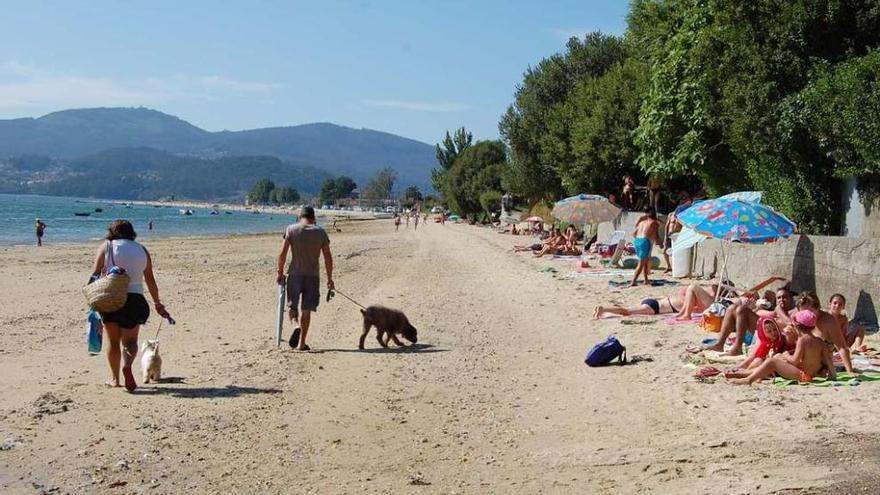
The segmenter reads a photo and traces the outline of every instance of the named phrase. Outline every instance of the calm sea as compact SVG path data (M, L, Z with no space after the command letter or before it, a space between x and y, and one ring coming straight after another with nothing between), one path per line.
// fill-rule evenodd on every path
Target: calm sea
M286 225L296 220L293 215L275 215L233 211L227 213L221 209L217 215L211 215L211 209L193 209L193 216L183 216L177 207L160 207L137 205L127 207L120 201L27 195L14 195L0 194L0 245L35 244L34 220L39 218L48 225L43 238L44 244L79 242L101 239L105 234L108 224L115 219L125 219L132 222L140 239L150 239L179 236L210 235L274 232L281 233ZM148 223L153 220L153 231L148 231ZM75 213L89 213L89 216L76 216Z

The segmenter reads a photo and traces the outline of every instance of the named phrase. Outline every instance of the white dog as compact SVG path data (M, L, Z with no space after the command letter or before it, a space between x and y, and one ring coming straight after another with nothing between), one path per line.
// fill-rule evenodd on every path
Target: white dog
M142 343L142 350L141 366L143 374L143 383L148 383L151 381L158 382L161 378L161 367L162 361L159 352L159 340L147 340Z

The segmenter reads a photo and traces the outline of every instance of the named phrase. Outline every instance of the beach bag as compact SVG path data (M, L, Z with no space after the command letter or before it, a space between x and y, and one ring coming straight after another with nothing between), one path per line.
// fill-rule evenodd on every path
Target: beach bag
M127 300L130 278L123 269L115 265L112 251L112 240L107 246L107 255L105 255L105 275L83 287L82 291L90 307L97 312L104 313L114 312L122 308ZM109 258L109 267L106 259Z
M585 362L588 366L593 367L603 366L609 364L616 359L620 365L626 364L627 360L626 355L626 348L618 341L616 337L612 335L604 341L597 344L586 354Z
M700 322L700 326L705 332L717 333L721 331L722 321L727 309L725 305L719 302L713 302L703 313Z

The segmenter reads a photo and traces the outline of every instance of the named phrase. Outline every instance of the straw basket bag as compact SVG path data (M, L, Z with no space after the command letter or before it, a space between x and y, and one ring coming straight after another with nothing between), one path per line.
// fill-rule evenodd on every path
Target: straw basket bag
M93 282L83 287L82 291L90 307L100 313L114 312L122 308L127 300L130 278L123 269L115 266L112 250L112 240L106 247L110 263L109 267L105 258L105 275Z

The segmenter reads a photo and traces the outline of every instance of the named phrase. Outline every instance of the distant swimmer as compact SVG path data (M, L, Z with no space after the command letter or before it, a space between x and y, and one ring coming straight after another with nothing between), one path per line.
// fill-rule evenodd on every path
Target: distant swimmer
M37 246L42 246L42 238L44 234L45 229L48 225L46 223L42 222L40 218L36 218L35 223L35 230L37 241Z
M153 222L151 219L148 223L148 230L151 231L153 230Z

